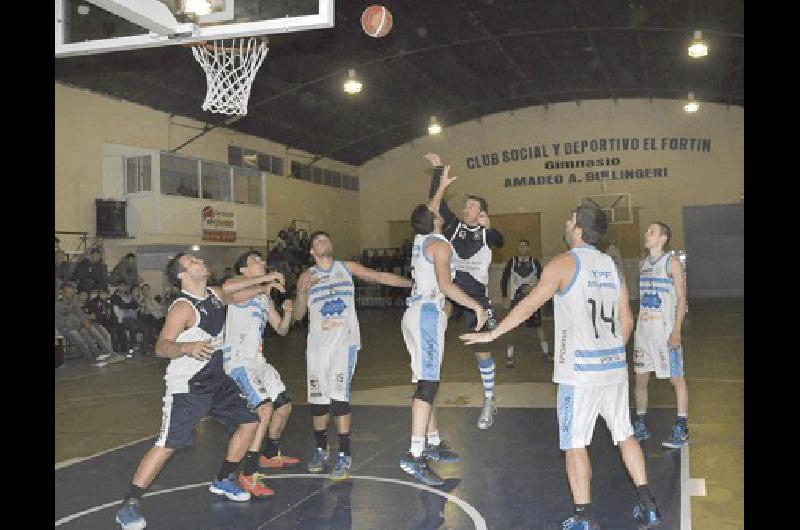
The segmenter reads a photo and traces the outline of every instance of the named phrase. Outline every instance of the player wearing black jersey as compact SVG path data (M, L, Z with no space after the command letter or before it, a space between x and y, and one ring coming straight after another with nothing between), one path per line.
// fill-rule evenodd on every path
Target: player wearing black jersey
M503 247L503 236L497 229L493 229L488 215L488 205L486 199L468 194L460 220L449 208L445 199L441 200L440 211L444 221L443 235L451 242L454 252L453 256L455 272L454 283L468 295L481 303L489 315L483 330L492 330L497 325L492 310L492 303L488 296L488 276L492 253L491 247ZM479 429L488 429L492 424L496 410L494 393L495 363L489 348L484 345L474 349L484 389L484 401L478 424ZM439 155L430 153L424 156L434 167L429 196L431 199L438 188L443 169ZM452 312L450 318L457 320L463 315L468 329L474 330L477 319L475 313L471 310L451 301Z
M511 258L507 263L501 281L502 294L505 309L511 309L535 287L541 277L542 267L539 261L530 255L530 244L528 240L520 239L518 245L518 255ZM541 310L537 310L526 322L528 327L533 327L536 331L543 353L548 359L552 360L541 322ZM507 367L512 368L514 364L514 344L507 344Z

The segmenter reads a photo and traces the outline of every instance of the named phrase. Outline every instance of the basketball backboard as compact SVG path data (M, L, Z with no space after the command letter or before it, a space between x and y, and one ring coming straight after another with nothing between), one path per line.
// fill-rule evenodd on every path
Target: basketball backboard
M606 215L609 224L624 224L633 223L632 206L630 193L613 193L609 194L590 195L581 197L579 201L579 205L591 206L603 210Z
M55 0L55 57L66 57L190 43L199 41L225 39L254 35L265 35L334 27L334 0ZM196 2L210 4L211 11L205 15L189 14L187 7Z

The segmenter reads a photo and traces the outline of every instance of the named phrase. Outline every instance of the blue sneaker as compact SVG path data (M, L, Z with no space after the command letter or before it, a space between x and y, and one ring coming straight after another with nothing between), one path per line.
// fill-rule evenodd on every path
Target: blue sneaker
M639 441L643 441L649 439L651 435L643 419L637 417L633 423L634 433L634 437Z
M575 514L562 522L562 530L601 530L600 525L593 519Z
M146 526L146 521L139 509L139 504L137 500L131 499L122 505L118 510L116 514L116 520L121 526L123 530L143 530Z
M687 429L682 425L677 423L673 425L671 437L662 442L662 446L669 448L679 448L684 445L688 445L689 441L689 434Z
M314 473L324 472L324 467L326 463L329 459L329 449L315 448L315 451L312 457L307 466L308 471Z
M400 465L401 469L422 483L429 486L441 486L445 482L429 467L427 459L423 456L416 459L411 453L407 453L400 461Z
M222 480L214 480L209 487L209 491L218 495L224 496L231 500L241 502L250 500L251 496L249 492L245 491L242 487L229 477Z
M458 454L451 451L442 440L438 446L428 446L428 448L423 451L423 456L429 460L442 463L453 463L457 462L461 459Z
M644 524L644 528L648 528L659 525L663 522L660 514L655 504L650 508L644 508L643 505L639 504L633 508L633 516L638 522Z
M349 476L349 470L351 469L352 461L351 457L347 456L340 452L335 464L334 468L330 476L330 479L335 481L340 480L346 480Z

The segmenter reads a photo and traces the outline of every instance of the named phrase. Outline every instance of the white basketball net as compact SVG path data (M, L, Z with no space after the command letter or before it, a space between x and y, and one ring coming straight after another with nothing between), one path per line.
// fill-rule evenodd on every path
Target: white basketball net
M246 115L251 86L258 70L265 58L268 51L267 43L254 37L248 37L213 41L192 46L192 51L195 58L205 71L207 82L207 91L202 110L231 115Z

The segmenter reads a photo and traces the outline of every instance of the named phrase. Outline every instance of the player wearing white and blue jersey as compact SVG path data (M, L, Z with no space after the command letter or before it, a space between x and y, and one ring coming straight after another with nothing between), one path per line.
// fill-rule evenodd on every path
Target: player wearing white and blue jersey
M478 301L468 295L452 281L455 275L454 252L450 243L442 234L443 219L437 210L445 188L457 178L449 176L449 166L445 166L438 188L428 205L420 204L412 211L411 224L416 233L412 251L411 267L414 284L402 321L401 329L411 360L412 382L418 384L412 400L412 423L411 446L407 455L400 460L401 469L426 485L433 486L444 484L443 480L427 465L430 460L446 463L458 462L459 456L448 449L439 434L435 411L435 399L440 381L440 370L444 354L444 342L448 319L445 309L446 297L476 313L476 329L480 329L488 318L488 313Z
M316 263L298 278L298 291L295 306L295 320L302 320L307 310L309 315L309 329L306 348L308 395L317 447L307 469L312 472L322 472L329 455L327 440L327 428L330 415L334 416L339 439L339 454L330 478L334 480L347 479L351 465L350 436L351 419L350 402L351 381L355 370L358 351L361 346L360 330L355 307L355 288L353 277L394 287L410 288L411 281L393 273L375 271L355 262L334 260L331 238L326 232L316 231L309 238L310 252Z
M249 407L259 415L259 426L244 458L243 471L239 478L240 484L250 492L254 487L262 489L261 496L270 495L274 493L264 481L264 474L258 468L277 468L290 467L299 463L299 459L282 454L280 450L280 438L292 409L291 400L278 372L265 358L263 337L267 321L279 335L286 335L291 321L293 301L288 299L283 302L283 317L276 311L274 303L268 294L263 293L246 301L228 306L223 354L225 372L236 382L247 401ZM240 275L226 280L222 287L225 292L235 292L241 285L256 281L284 292L285 279L281 272L267 273L263 256L258 250L250 250L241 255L233 266Z
M599 209L583 206L575 210L567 221L564 238L572 250L555 257L544 269L539 283L498 325L494 331L461 335L467 344L491 341L523 323L550 298L554 296L555 338L555 353L553 381L558 384L558 401L559 445L566 453L566 467L576 512L561 525L565 530L600 529L591 514L590 504L591 467L586 447L590 442L597 417L602 415L615 443L619 445L623 461L635 485L640 503L634 508L634 517L646 525L659 524L661 518L647 483L645 463L641 448L633 433L628 406L629 398L625 347L633 328L626 285L612 259L594 247L608 229L605 214Z
M645 440L651 437L645 422L648 400L648 385L650 372L654 371L658 379L669 378L675 390L677 405L677 417L669 439L661 443L664 447L677 448L688 443L688 396L683 367L683 351L681 343L681 329L686 309L685 278L683 268L678 258L664 251L664 247L669 243L671 231L668 225L658 222L649 226L645 234L645 245L650 253L640 262L640 308L634 338L634 357L636 412L634 427L637 439Z

